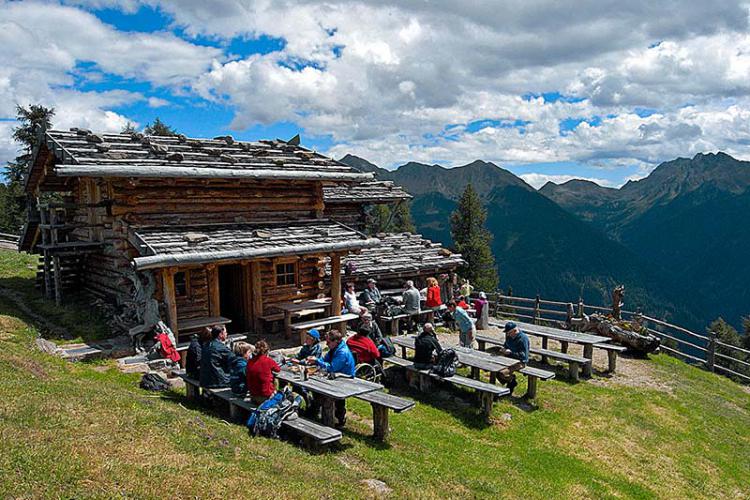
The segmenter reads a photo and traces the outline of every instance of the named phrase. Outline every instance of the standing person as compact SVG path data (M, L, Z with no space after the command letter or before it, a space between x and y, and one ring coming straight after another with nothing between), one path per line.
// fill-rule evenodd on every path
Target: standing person
M311 356L316 358L322 356L322 347L320 343L320 332L316 329L311 329L306 331L304 344L295 357L291 359L291 363L298 364Z
M505 368L498 373L498 378L501 382L505 383L512 393L517 385L517 381L514 372L524 368L529 359L529 340L527 335L519 329L514 322L510 321L504 325L504 331L506 336L505 340L503 353L507 356L518 360L518 363Z
M255 345L255 354L253 358L248 361L246 370L247 380L247 388L254 403L261 404L276 392L273 373L281 371L279 366L273 359L268 356L269 346L265 340L260 340Z
M344 294L344 305L346 312L360 315L367 311L367 309L361 306L358 300L355 290L355 286L353 282L346 283L346 290Z
M442 348L436 336L432 323L425 323L422 331L419 336L415 339L415 345L414 368L421 370L431 368L442 350Z
M474 300L474 305L476 313L476 330L484 330L488 328L489 314L489 303L487 299L486 293L482 291L483 292L479 292L479 298Z
M459 291L460 295L464 296L466 301L471 304L471 298L470 298L472 291L473 293L474 287L470 283L468 279L463 279L461 286Z
M404 286L404 291L402 295L402 300L404 313L408 314L407 323L407 330L411 333L414 329L413 315L419 314L421 310L420 301L420 295L418 290L416 289L412 280L407 280ZM400 332L393 332L394 334L398 334Z
M446 303L454 298L453 295L453 286L449 274L445 273L439 275L438 280L442 302Z
M425 281L427 282L426 303L426 308L432 308L439 307L442 303L441 297L440 288L437 281L434 277L430 277Z
M230 387L234 395L240 396L244 397L247 392L246 378L246 370L248 361L251 357L254 350L254 345L241 341L234 343L232 350L235 355L231 362L230 379Z
M455 301L448 302L448 311L452 313L457 326L459 330L459 342L462 347L475 348L475 326L468 314L466 310L457 307Z
M372 311L381 301L382 297L381 293L377 287L377 283L375 279L369 278L367 281L367 286L363 291L360 296L360 302L366 307Z
M343 340L343 334L337 330L332 330L327 334L326 341L328 351L325 356L316 358L312 357L308 358L308 362L316 365L330 373L338 373L354 378L356 365L354 358L348 346ZM335 415L338 421L338 427L343 427L346 422L346 412L345 399L335 401ZM318 404L314 402L312 410L313 414L317 412Z
M200 386L208 388L229 387L229 381L230 363L233 355L229 348L224 344L227 337L227 332L225 326L217 325L211 328L211 340L205 343L202 348L200 370Z

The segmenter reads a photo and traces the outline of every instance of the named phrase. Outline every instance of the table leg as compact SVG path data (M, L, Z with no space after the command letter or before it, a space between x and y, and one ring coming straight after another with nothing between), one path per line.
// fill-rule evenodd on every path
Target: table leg
M615 351L607 351L608 355L608 372L611 373L615 373L618 353Z
M374 434L374 438L383 442L387 440L390 432L389 425L389 409L384 406L376 404L372 404L373 414Z
M399 320L394 318L391 322L391 335L395 336L400 334L399 329Z
M480 373L479 368L471 366L471 378L478 380L480 379Z
M561 347L561 352L563 353L567 353L569 344L567 341L560 341Z
M496 377L496 372L490 372L489 379L490 384L496 384L497 376Z
M494 394L487 392L483 392L481 395L482 412L485 419L488 423L490 421L494 402Z
M485 350L486 346L486 344L484 340L477 340L478 346L478 350L483 351Z
M407 349L405 346L401 346L402 358L403 359L407 359Z
M320 398L322 414L322 424L329 427L333 427L335 423L335 400L332 398L324 396L318 394L315 396Z
M548 348L548 338L543 336L542 341L542 349L547 350ZM547 356L543 355L541 357L541 362L544 364L548 364L548 361Z
M583 376L586 378L590 378L592 374L593 358L593 344L585 344L583 348L583 356L591 361L588 363L583 367Z
M529 399L535 399L537 392L537 386L538 378L535 376L528 376L527 380L528 386L526 396Z

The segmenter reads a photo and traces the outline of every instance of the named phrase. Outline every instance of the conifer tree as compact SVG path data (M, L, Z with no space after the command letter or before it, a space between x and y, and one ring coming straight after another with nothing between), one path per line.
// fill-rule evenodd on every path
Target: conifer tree
M375 234L385 232L397 233L402 232L409 232L414 233L416 229L411 217L410 208L408 202L403 202L395 207L384 205L376 205L371 208L368 213L368 219L367 230L368 234Z
M478 290L495 291L498 285L498 275L494 257L490 245L492 237L485 225L487 214L478 195L471 184L468 184L459 200L458 206L451 216L451 233L455 248L463 257L467 264L460 271L460 275L470 280Z
M165 136L173 136L177 135L176 129L168 125L162 121L157 117L152 124L147 124L143 131L146 135Z
M392 232L406 232L413 233L417 231L411 217L410 204L408 201L403 201L395 207L392 219Z

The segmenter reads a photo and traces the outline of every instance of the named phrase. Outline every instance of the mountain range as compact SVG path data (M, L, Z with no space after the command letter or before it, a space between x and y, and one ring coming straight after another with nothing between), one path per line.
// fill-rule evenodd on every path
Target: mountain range
M493 236L492 247L497 260L502 289L512 288L514 294L572 301L581 296L587 303L609 304L611 289L619 283L626 285L626 307L671 320L702 332L710 321L720 316L736 326L750 311L750 265L747 259L750 236L750 164L720 153L700 154L691 159L681 158L660 164L647 178L629 182L618 189L602 187L590 181L574 180L559 185L549 182L537 191L514 174L494 164L478 160L455 168L411 162L389 171L356 156L346 155L341 161L359 170L373 172L378 179L395 181L413 195L411 210L415 226L424 236L451 246L450 217L462 192L470 182L478 192L488 212L487 227Z

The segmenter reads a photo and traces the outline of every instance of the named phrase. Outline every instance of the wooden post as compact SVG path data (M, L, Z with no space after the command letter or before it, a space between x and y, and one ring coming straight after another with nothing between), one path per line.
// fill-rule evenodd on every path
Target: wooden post
M618 354L618 352L613 350L609 350L607 351L608 357L608 372L614 374L616 370L616 366Z
M583 349L583 356L591 362L589 362L583 366L583 376L586 378L590 378L592 374L593 360L593 345L589 343L590 344L584 344Z
M255 316L253 309L253 294L252 275L253 275L250 262L245 261L241 263L242 271L243 301L243 309L245 321L244 327L245 331L251 331L254 327L253 319Z
M206 267L208 286L209 314L212 317L220 316L220 298L219 275L217 266L214 264L208 264Z
M252 310L254 329L256 334L260 334L262 329L261 322L261 316L263 313L263 301L261 275L261 266L259 261L252 261L250 264L250 270L252 282Z
M486 422L490 422L494 401L494 395L489 392L482 392L481 394L482 412Z
M538 293L536 296L534 309L534 323L538 325L540 318L540 296Z
M321 400L321 408L322 412L321 416L322 424L329 427L333 427L335 422L335 399L317 394L315 397L319 397Z
M374 438L382 442L386 442L390 433L389 422L389 409L385 406L373 403L372 402L374 434Z
M162 268L163 290L163 297L167 312L167 320L169 328L171 329L176 339L179 341L179 337L177 315L177 309L175 292L174 275L177 269L173 268Z
M582 298L580 298L579 297L577 314L578 318L583 318L585 313L584 310L584 302Z
M578 382L579 378L579 363L570 361L572 362L569 362L569 378L571 381Z
M53 264L54 276L54 280L55 300L57 306L61 305L62 297L62 287L61 270L62 272L59 256L55 255L52 259Z
M709 371L714 372L715 370L714 366L715 362L716 342L717 341L716 332L710 331L708 336L708 340L706 358L706 366Z
M548 348L548 344L549 340L547 336L543 337L542 338L542 349L547 350ZM542 355L541 358L541 362L544 364L548 364L548 360L546 355Z
M341 278L341 255L336 253L330 255L331 261L331 295L332 301L331 308L333 316L341 316L341 301L342 297ZM338 325L340 331L345 334L346 332L346 323L343 322Z
M536 398L538 378L535 376L529 376L527 380L528 384L526 396L529 399L534 399Z

